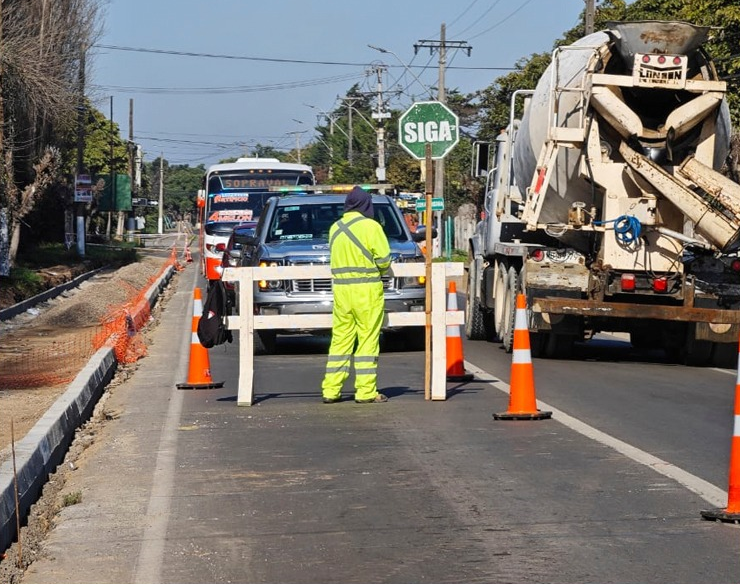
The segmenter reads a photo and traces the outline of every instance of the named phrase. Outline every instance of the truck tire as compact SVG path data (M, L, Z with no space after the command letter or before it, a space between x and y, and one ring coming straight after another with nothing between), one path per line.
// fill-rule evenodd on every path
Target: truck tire
M501 340L503 337L503 321L505 309L505 301L508 273L508 267L505 261L496 261L496 277L493 294L494 298L494 312L493 316L495 336Z
M501 339L506 352L509 353L513 350L513 343L516 308L516 299L519 289L519 275L517 270L513 266L508 269L506 289L504 296L504 313L502 316L502 324Z
M272 331L267 330L263 331L254 331L254 355L267 355L274 354L276 349L276 333Z
M465 321L465 333L468 339L473 340L482 340L486 339L487 335L485 324L485 313L480 304L480 300L474 297L476 288L475 284L475 280L477 276L475 270L468 268L468 280L466 298Z

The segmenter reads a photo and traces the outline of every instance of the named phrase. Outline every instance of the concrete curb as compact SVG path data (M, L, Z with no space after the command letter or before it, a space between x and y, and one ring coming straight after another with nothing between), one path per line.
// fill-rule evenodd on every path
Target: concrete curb
M80 275L68 282L45 291L21 302L0 311L0 321L8 320L24 312L30 308L40 303L58 296L69 289L76 287L81 283L107 268L102 267Z
M65 391L26 435L15 445L19 508L22 519L27 516L31 507L39 498L42 488L49 476L62 461L77 429L89 419L105 388L112 378L117 366L113 348L106 346L97 351ZM12 458L0 466L0 554L12 544L16 536L15 491ZM155 305L161 293L172 277L175 269L169 265L156 282L152 284L145 294L151 308Z

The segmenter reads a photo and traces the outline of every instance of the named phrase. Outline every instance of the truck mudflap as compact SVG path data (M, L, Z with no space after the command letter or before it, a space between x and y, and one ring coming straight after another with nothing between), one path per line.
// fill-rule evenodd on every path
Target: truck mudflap
M643 319L666 320L701 323L707 323L711 325L735 325L740 324L740 310L677 306L653 305L594 301L581 299L545 297L532 299L531 310L536 313L543 313L608 318Z

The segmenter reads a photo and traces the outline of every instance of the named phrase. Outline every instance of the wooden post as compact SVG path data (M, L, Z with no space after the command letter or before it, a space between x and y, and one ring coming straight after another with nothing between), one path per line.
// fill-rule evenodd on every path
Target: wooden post
M425 313L426 317L425 326L425 375L424 388L425 400L431 400L431 367L432 333L431 321L432 309L432 292L431 288L432 278L432 203L432 195L434 186L433 177L432 146L429 142L425 145L425 167L426 171L425 194L426 209L425 214L426 221L425 244Z

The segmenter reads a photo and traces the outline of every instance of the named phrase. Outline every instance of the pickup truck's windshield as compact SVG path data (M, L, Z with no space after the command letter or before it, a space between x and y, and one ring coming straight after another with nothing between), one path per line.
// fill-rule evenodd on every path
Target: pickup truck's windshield
M266 239L266 243L278 241L321 240L328 241L330 226L343 215L343 201L335 203L306 203L278 206L269 229ZM407 241L407 236L400 222L397 211L388 204L376 203L374 207L375 220L381 224L389 240L400 241Z

